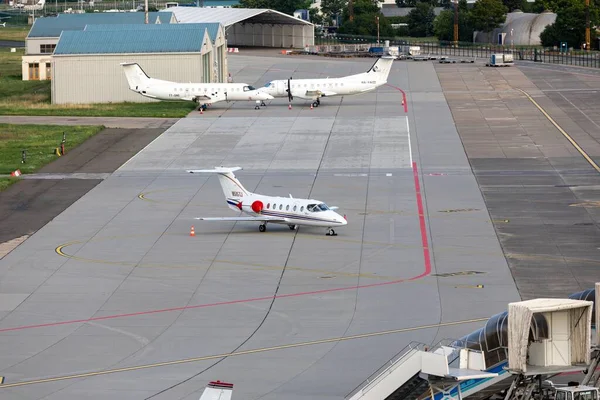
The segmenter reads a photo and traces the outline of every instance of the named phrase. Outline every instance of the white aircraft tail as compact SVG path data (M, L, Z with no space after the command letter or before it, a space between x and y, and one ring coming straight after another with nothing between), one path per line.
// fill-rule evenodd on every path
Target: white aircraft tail
M233 388L233 384L220 382L221 381L213 381L208 384L201 396L199 400L231 400Z
M137 63L120 63L121 66L123 66L124 70L130 89L134 91L139 91L148 84L151 79L142 69Z
M390 73L394 57L390 56L382 56L376 61L366 73L360 74L356 76L364 79L375 80L379 84L385 84Z
M211 170L188 170L189 173L214 173L218 174L219 181L226 199L237 200L243 197L251 194L251 192L247 191L235 176L233 172L243 169L240 167L224 167L216 167Z

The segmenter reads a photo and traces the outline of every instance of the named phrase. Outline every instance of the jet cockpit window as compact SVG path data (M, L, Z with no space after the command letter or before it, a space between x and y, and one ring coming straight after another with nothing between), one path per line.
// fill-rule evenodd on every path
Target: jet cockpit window
M272 84L272 82L268 82L267 85L266 83L264 87L268 87L267 88L271 86Z
M308 211L314 212L318 212L325 211L329 210L329 209L326 204L322 203L320 204L309 204L307 207Z
M244 86L243 89L245 91L250 91L257 90L252 86Z

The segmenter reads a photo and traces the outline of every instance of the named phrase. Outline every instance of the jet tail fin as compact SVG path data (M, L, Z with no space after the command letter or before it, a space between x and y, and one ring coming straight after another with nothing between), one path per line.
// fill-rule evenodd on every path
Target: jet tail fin
M120 64L124 69L124 70L130 89L137 92L150 81L151 78L147 75L137 63L131 63L125 62Z
M226 167L220 166L210 170L187 170L188 173L214 173L218 174L219 181L226 199L238 200L243 197L252 194L246 190L233 173L234 172L243 169L240 167Z
M207 386L203 392L199 400L231 400L233 388L233 384L216 381L211 381Z
M378 83L384 82L383 83L387 82L387 79L391 70L392 64L395 58L391 56L383 56L378 59L366 73L367 76L371 76L375 78Z

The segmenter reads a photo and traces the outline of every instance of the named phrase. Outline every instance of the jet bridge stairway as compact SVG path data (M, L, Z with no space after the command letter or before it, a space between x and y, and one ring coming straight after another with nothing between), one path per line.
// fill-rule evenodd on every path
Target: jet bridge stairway
M484 378L497 376L497 374L485 372L485 362L482 353L468 349L458 349L438 344L433 351L427 351L427 345L413 342L380 368L347 396L345 400L416 400L433 389L430 384L431 380L449 382L453 386L458 386L462 380ZM456 360L459 364L459 369L450 367ZM462 398L459 390L457 400Z

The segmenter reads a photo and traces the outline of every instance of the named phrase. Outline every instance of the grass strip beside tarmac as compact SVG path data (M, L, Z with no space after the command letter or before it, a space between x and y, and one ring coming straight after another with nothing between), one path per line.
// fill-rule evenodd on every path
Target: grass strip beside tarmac
M23 42L27 36L31 28L30 26L16 26L12 27L8 26L0 28L0 41L19 41ZM0 22L1 23L8 22L11 20L3 19Z
M64 133L66 138L65 149L68 152L92 136L104 129L104 126L70 126L48 125L24 125L0 124L0 174L6 175L16 170L20 170L22 174L31 173L36 171L59 157L55 152L57 148L60 148ZM0 178L0 192L19 179L17 178L5 178ZM26 150L24 164L22 160L22 150Z
M132 117L182 118L195 109L197 104L193 102L184 101L139 103L68 104L51 104L51 81L22 81L22 57L24 50L19 48L14 54L7 48L2 48L0 52L0 108L0 115L45 116Z

